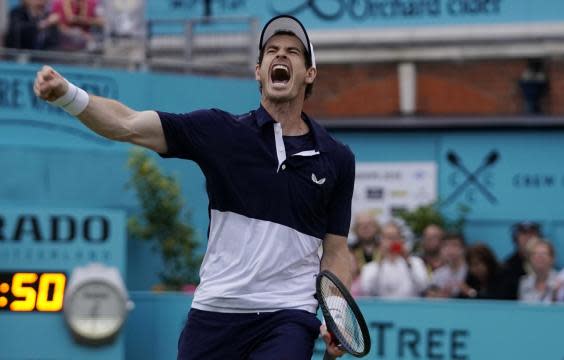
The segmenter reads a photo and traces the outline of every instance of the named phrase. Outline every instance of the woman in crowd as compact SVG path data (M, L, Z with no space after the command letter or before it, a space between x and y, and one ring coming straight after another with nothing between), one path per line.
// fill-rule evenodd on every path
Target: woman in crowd
M468 273L464 282L460 289L459 298L480 299L500 299L501 295L499 290L500 274L500 267L494 254L487 245L478 243L467 248L466 255L466 259L468 267Z
M53 5L53 13L57 14L60 18L60 23L59 27L61 34L61 40L60 47L64 50L74 50L89 49L94 47L97 41L96 32L101 33L100 29L103 27L105 22L102 16L102 8L100 3L96 0L54 0Z
M554 268L554 264L555 254L553 245L548 241L541 239L536 239L530 245L528 249L528 257L529 263L533 272L523 277L519 284L519 300L529 302L533 302L552 303L557 296L558 286L558 274Z
M429 280L425 266L423 262L420 258L410 255L405 243L405 237L403 229L395 222L389 222L382 227L380 242L380 257L368 263L361 270L360 280L362 289L365 294L387 298L407 298L420 296L423 290L427 287Z

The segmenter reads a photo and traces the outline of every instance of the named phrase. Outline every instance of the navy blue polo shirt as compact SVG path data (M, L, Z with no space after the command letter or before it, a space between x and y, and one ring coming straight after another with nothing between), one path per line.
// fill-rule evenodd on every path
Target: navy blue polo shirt
M350 149L330 136L324 128L303 113L303 118L310 130L310 137L291 139L294 151L287 152L280 124L274 121L264 107L243 115L234 115L217 109L201 110L184 114L159 113L168 147L168 153L162 156L194 160L204 172L209 200L210 223L208 245L200 273L201 281L194 298L193 307L207 311L237 312L272 311L291 308L315 312L317 303L313 297L315 290L314 279L319 270L318 250L326 234L348 235L355 166L354 157Z

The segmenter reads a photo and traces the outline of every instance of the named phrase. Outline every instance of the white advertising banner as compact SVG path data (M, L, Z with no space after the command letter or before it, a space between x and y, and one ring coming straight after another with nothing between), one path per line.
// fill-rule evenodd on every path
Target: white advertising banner
M355 214L361 211L368 211L381 220L389 218L402 209L414 209L419 206L430 204L437 200L437 167L435 162L362 162L356 164L356 176L352 207L353 219Z

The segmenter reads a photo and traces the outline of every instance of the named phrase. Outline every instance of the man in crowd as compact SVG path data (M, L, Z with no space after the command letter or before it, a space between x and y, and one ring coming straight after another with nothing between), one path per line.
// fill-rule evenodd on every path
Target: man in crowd
M439 289L442 297L457 297L460 292L461 286L464 282L467 274L467 265L465 259L465 242L462 234L450 233L445 235L442 241L441 252L441 257L444 264L432 273L432 279L431 283Z
M353 244L351 246L351 250L359 267L361 267L365 264L375 259L378 255L379 238L381 230L376 218L369 211L366 211L356 214L353 226L353 231L355 236Z
M502 269L500 294L503 299L510 300L517 300L519 284L521 277L527 274L525 267L527 260L527 248L530 240L534 238L538 238L542 236L540 224L533 222L525 221L517 223L512 226L512 239L515 250L506 260L503 265Z
M5 46L11 48L37 50L49 50L58 47L59 35L57 25L60 19L57 14L49 14L47 0L24 0L21 5L17 6L10 11L9 20L9 25L5 40Z

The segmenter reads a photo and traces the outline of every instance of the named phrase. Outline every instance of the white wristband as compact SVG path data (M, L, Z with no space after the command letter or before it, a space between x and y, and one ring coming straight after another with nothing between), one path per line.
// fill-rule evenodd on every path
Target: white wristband
M58 106L71 115L76 116L83 112L87 106L89 102L89 97L88 93L65 79L68 85L68 89L66 93L62 96L55 100L49 103L53 105Z

